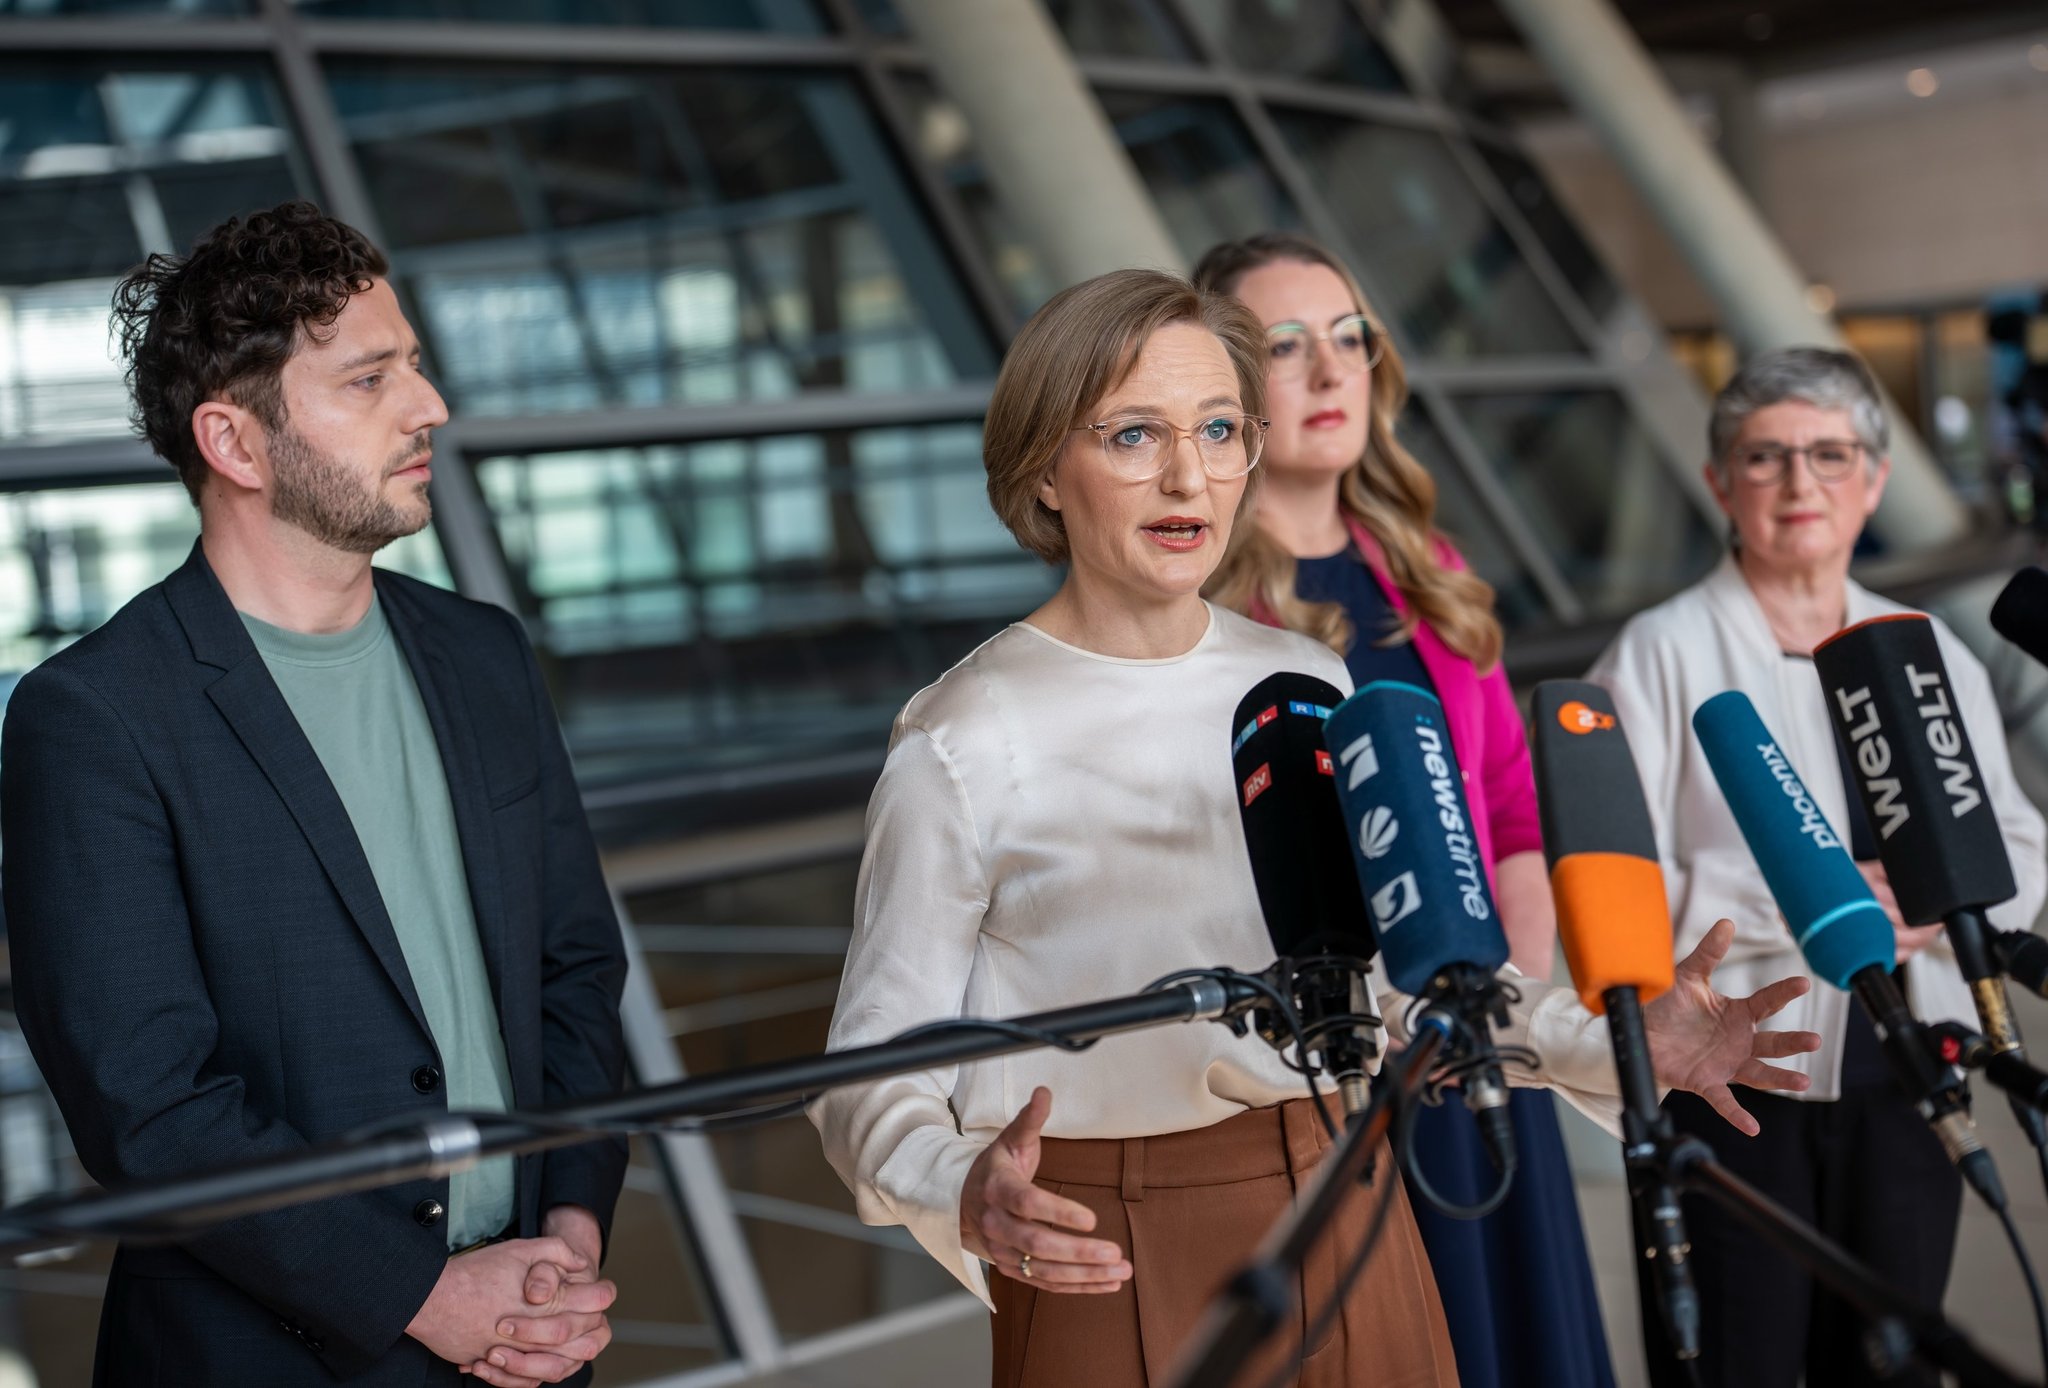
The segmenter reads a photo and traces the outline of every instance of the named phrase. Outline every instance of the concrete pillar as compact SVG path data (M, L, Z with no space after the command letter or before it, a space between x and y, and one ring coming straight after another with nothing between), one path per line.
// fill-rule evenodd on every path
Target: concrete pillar
M1794 345L1844 345L1832 321L1807 306L1806 281L1714 152L1705 144L1639 41L1606 0L1500 0L1580 116L1595 129L1716 302L1729 332L1745 354ZM1892 479L1875 523L1880 535L1900 549L1922 548L1958 538L1968 530L1967 514L1909 421L1887 400L1892 422Z
M1132 162L1049 17L1036 0L897 0L897 6L930 61L933 78L968 118L979 158L998 199L1040 256L1052 281L1061 286L1129 265L1185 271L1187 266Z

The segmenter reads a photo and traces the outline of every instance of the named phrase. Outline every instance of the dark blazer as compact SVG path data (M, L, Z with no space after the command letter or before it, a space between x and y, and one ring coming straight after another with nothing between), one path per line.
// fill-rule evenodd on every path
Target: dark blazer
M20 1022L92 1178L104 1184L144 1181L287 1152L393 1115L445 1110L439 1057L384 904L342 802L198 547L178 571L19 682L0 732L0 875ZM625 1067L619 1008L626 964L618 925L540 672L518 623L505 612L381 570L375 583L439 743L517 1104L528 1108L619 1089ZM436 1211L448 1198L446 1179L414 1182L234 1220L177 1245L118 1248L103 1308L95 1382L103 1386L471 1383L404 1334L448 1256ZM516 1189L519 1233L534 1235L544 1209L567 1202L589 1207L608 1230L627 1159L623 1141L571 1147L519 1159Z

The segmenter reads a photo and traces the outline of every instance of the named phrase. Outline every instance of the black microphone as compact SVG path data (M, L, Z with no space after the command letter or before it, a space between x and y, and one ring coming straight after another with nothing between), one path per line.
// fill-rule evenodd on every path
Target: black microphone
M2048 940L2029 931L2017 930L1994 931L1992 943L1994 952L2004 972L2011 981L2037 996L2048 998Z
M1929 1123L1966 1181L1996 1210L2006 1209L2006 1197L1991 1157L1978 1137L1956 1080L1932 1056L1891 974L1896 944L1890 921L1746 695L1731 690L1708 699L1692 715L1695 733L1723 795L1811 971L1838 989L1853 990L1872 1020L1896 1082Z
M1694 1359L1700 1353L1700 1305L1688 1262L1690 1248L1678 1195L1662 1161L1677 1136L1670 1117L1661 1109L1641 1008L1675 982L1674 932L1651 819L1627 740L1608 691L1587 682L1558 680L1540 683L1535 690L1531 742L1543 837L1564 951L1581 1000L1592 1012L1607 1015L1623 1101L1623 1150L1639 1236L1667 1338L1677 1359Z
M1490 1027L1508 1023L1506 992L1495 976L1509 955L1468 811L1442 705L1434 695L1409 684L1377 680L1334 710L1324 728L1353 857L1380 943L1381 958L1396 989L1446 1010L1455 1019L1459 1045L1451 1063L1462 1077L1466 1101L1497 1171L1510 1175L1515 1161L1506 1087Z
M1818 645L1813 654L1839 741L1854 769L1853 779L1878 840L1879 853L1903 919L1912 926L1943 922L1986 1038L1996 1052L2024 1060L2023 1045L2005 988L1985 908L2012 898L2018 891L2000 829L1958 708L1931 619L1914 612L1874 618L1849 627ZM2048 1142L2048 1131L2032 1107L2016 1101L2015 1114L2038 1147Z
M1991 609L1990 620L1995 631L2040 663L2048 666L2048 572L2037 566L2030 566L2017 572L2001 592Z
M1367 1075L1380 1052L1372 1030L1379 1025L1363 970L1378 951L1356 875L1352 869L1334 781L1335 766L1323 742L1323 723L1343 697L1336 687L1306 674L1281 671L1260 682L1240 701L1233 722L1232 762L1243 828L1262 913L1316 1062L1337 1081L1347 1114L1360 1111L1368 1099ZM1259 1013L1260 1032L1278 1049L1291 1039L1275 1016Z

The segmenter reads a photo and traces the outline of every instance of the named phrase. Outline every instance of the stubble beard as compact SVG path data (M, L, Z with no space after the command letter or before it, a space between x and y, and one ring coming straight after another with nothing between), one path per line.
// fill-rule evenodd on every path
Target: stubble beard
M381 491L383 480L425 451L425 437L393 458L369 487L339 461L315 447L287 423L273 431L270 451L273 476L272 515L328 546L348 553L373 554L395 540L422 530L431 518L431 505L422 486L416 513L385 498Z

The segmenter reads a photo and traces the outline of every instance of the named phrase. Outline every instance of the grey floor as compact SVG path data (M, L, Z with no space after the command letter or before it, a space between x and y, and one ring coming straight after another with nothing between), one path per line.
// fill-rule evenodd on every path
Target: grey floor
M963 1298L952 1309L937 1308L920 1329L887 1343L820 1358L756 1382L776 1388L956 1388L988 1381L987 1325L978 1305ZM1581 1206L1621 1388L1641 1388L1646 1383L1629 1250L1627 1205L1616 1144L1602 1132L1560 1104L1579 1185ZM2024 1376L2038 1376L2040 1367L2032 1316L2022 1279L1996 1219L1975 1202L1966 1203L1946 1309L1951 1318L1992 1354ZM1979 1085L1978 1125L1995 1155L2028 1253L2048 1271L2048 1204L2032 1153L2003 1102L1987 1101ZM2048 1054L2048 1003L2015 997L2023 1032L2037 1040L2037 1059Z

